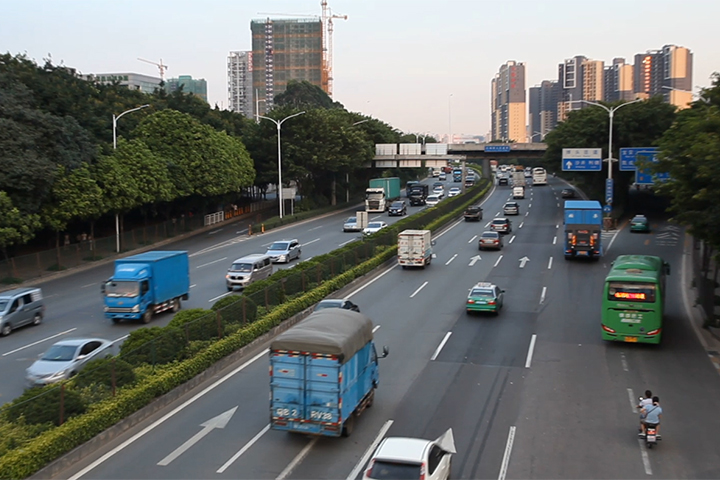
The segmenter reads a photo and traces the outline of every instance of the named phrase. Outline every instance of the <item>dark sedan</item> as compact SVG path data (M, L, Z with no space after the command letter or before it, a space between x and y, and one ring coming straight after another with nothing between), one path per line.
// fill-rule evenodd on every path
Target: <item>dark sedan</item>
M402 216L407 214L407 205L405 201L396 201L391 204L388 211L388 216Z
M575 198L576 196L576 192L574 189L570 188L563 188L561 192L561 197L564 198Z

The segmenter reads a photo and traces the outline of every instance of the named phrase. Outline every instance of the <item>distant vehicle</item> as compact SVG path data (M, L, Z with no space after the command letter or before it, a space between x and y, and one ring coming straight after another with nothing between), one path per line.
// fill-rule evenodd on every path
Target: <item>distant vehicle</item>
M447 179L447 175L444 173L440 173L439 177L438 175L439 180L444 181L448 180Z
M402 268L413 267L419 267L424 268L431 263L433 252L432 247L431 230L415 230L409 229L403 231L398 234L398 263Z
M561 190L561 197L564 198L575 198L576 196L576 192L574 189L570 188L565 188Z
M503 248L503 240L501 235L496 231L484 231L481 235L478 241L478 249L481 250L488 248L498 249L498 250Z
M347 299L342 298L340 299L325 299L321 301L317 304L313 310L313 312L329 308L338 308L347 310L351 310L359 313L360 311L359 306Z
M566 259L577 257L583 257L598 260L603 254L601 233L603 224L603 217L602 208L599 201L579 200L566 200L564 207L564 255Z
M547 185L547 174L545 169L541 167L535 167L532 171L532 176L533 186L538 185Z
M498 186L508 186L509 184L509 180L505 173L501 173L497 178Z
M418 206L425 205L425 201L429 193L429 186L426 184L418 184L413 186L411 190L409 195L409 199L410 205L414 206Z
M448 198L460 195L461 191L462 190L458 187L452 187L448 192Z
M233 291L235 287L244 288L256 281L262 280L273 274L273 267L271 257L266 254L251 254L244 257L239 258L234 261L226 273L226 287L228 291Z
M360 227L356 216L351 216L344 222L343 227L343 232L353 232L362 231L362 228Z
M369 180L369 186L366 190L365 201L365 208L367 213L381 213L387 210L391 201L400 198L400 179L397 177L382 177Z
M444 189L444 184L441 182L434 182L432 185L434 189L438 187Z
M372 221L374 222L369 222L367 227L363 230L363 234L366 235L370 235L375 233L388 226L386 222L380 221Z
M420 185L421 183L418 181L408 181L406 184L406 196L409 197L413 187L416 185Z
M433 441L421 439L404 437L389 437L384 439L376 449L363 476L363 480L381 480L396 479L419 480L446 480L450 478L452 455L456 453L452 429L448 429L442 436Z
M34 325L38 325L42 322L45 310L45 306L41 288L20 288L2 292L0 294L0 335L5 336L9 335L13 330L21 326L30 324Z
M466 309L468 314L478 311L483 312L490 312L498 314L503 306L505 291L501 289L496 285L489 282L479 282L471 289L466 302Z
M513 198L516 199L524 199L525 197L525 187L523 186L514 186L513 189Z
M648 219L643 215L636 215L631 219L630 226L630 232L642 232L646 233L650 232L650 227Z
M438 195L431 195L427 197L426 201L426 205L429 206L434 206L438 204L442 198Z
M504 233L510 233L512 229L511 228L511 223L509 219L502 217L497 217L492 220L490 224L491 229L497 232Z
M464 217L465 221L472 221L470 220L479 221L483 218L483 208L479 205L472 205L467 207L464 213Z
M32 364L26 371L26 381L28 387L41 386L59 382L74 376L89 362L94 359L109 357L114 355L113 342L108 340L96 338L87 338L83 339L68 339L57 342L53 345Z
M463 172L461 168L457 168L453 169L453 182L461 182L462 180L462 176Z
M433 190L433 194L438 196L438 197L442 198L445 196L444 192L445 192L443 187L435 187Z
M526 178L532 178L532 171L530 169L526 169L524 172L525 179Z
M393 202L390 206L388 210L388 216L400 216L407 215L407 203L403 200Z
M513 201L509 202L506 202L503 208L503 213L506 215L519 215L520 213L520 208L518 203Z
M432 177L436 178L440 176L440 171L438 170L433 170L432 175Z
M301 254L301 246L296 238L291 240L285 240L274 242L267 250L266 254L269 255L274 263L282 262L284 263L288 263L294 259L299 259Z

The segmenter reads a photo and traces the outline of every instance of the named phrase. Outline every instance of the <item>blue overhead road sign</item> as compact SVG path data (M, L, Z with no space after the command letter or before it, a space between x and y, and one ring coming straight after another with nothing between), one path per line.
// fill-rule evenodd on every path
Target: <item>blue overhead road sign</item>
M644 156L657 154L657 147L638 147L634 148L620 148L620 158L619 171L636 171L635 161L639 155Z
M579 149L563 149L562 154L562 171L600 171L602 168L602 164L601 149L597 148L583 148Z
M511 150L511 146L509 145L485 145L484 148L484 152L510 152Z

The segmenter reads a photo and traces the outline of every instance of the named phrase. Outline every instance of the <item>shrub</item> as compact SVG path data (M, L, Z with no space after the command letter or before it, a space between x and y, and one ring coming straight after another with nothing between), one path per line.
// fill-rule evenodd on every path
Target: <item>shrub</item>
M114 370L114 378L116 389L134 382L136 377L131 364L120 358L114 357L94 360L88 363L86 367L73 379L73 384L79 388L84 388L94 384L100 384L112 388Z
M64 388L60 385L52 385L37 389L30 389L25 392L7 407L7 413L9 418L23 417L28 424L42 424L51 423L57 426L60 425L61 394L63 407L63 422L86 411L86 406L78 393L69 388Z
M185 334L181 329L164 327L147 327L137 329L131 332L126 340L121 346L121 358L132 365L138 365L143 363L156 364L162 364L174 361L187 343Z
M217 317L213 312L203 309L192 309L178 313L169 323L166 328L176 328L183 332L187 341L200 340L207 340L218 337L218 328ZM222 330L222 319L220 327Z
M211 310L218 312L225 323L235 323L239 324L256 322L258 309L256 302L246 295L238 296L233 295L222 298L214 304Z

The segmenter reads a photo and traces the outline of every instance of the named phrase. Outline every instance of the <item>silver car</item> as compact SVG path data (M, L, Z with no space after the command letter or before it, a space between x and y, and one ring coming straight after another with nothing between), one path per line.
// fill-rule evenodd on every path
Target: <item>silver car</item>
M343 225L343 232L363 231L359 224L357 220L357 217L353 216L347 219Z
M300 257L301 251L301 246L296 238L291 240L284 240L275 242L269 246L266 254L269 255L274 263L281 262L288 263L292 260Z
M116 352L112 341L96 338L87 338L83 339L68 339L57 342L38 358L26 371L26 379L28 387L48 385L75 376L87 363L95 359L113 356Z

